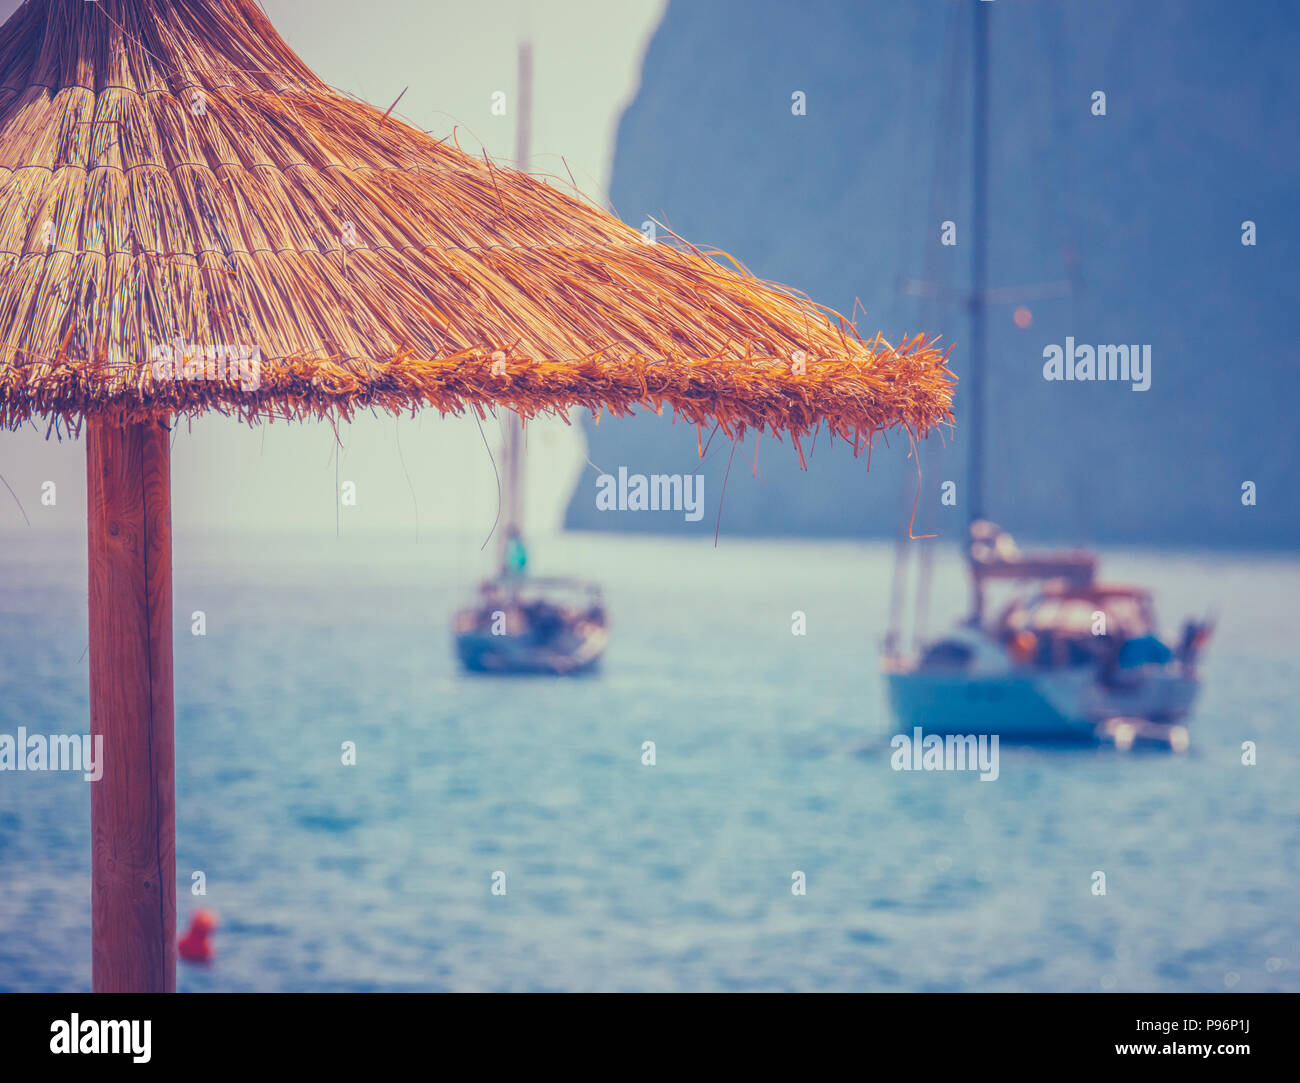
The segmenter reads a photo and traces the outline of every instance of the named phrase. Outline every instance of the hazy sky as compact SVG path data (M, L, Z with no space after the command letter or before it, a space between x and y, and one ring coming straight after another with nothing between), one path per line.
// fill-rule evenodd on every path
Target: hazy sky
M396 113L440 137L456 126L462 147L473 153L481 144L495 158L514 159L516 118L491 115L492 93L503 90L513 103L518 41L525 35L533 41L534 97L531 170L567 175L561 155L584 191L603 203L619 116L637 88L643 51L662 13L663 0L374 0L264 0L264 7L286 41L323 80L385 109L407 88ZM334 530L337 512L343 528L415 529L417 505L420 531L487 532L497 513L497 484L481 432L472 419L443 418L428 410L415 418L362 418L338 429L344 445L338 466L339 478L356 483L356 507L337 508L333 432L328 425L278 422L252 429L218 417L204 417L178 433L173 450L173 521L177 533L210 527ZM42 528L82 529L85 512L85 462L82 441L57 443L28 427L16 434L0 433L0 473L21 499L28 516ZM558 525L564 501L585 454L581 433L555 420L530 426L526 520L531 531L544 532ZM23 526L22 513L0 486L0 530ZM39 496L43 481L55 481L57 504L43 507ZM482 427L495 453L501 437L492 421ZM0 20L20 6L13 0L0 0Z

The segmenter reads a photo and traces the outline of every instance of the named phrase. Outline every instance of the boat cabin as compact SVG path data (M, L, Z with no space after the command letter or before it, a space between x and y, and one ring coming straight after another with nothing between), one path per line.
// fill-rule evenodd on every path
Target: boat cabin
M1108 636L1126 639L1153 634L1155 627L1154 605L1148 590L1134 586L1093 584L1077 585L1054 579L1045 584L1039 592L1012 600L1000 613L995 623L995 633L1005 639L1024 629L1036 632L1049 631L1065 637Z
M1007 649L1013 661L1022 664L1052 667L1099 664L1106 672L1169 660L1170 650L1157 636L1153 599L1147 590L1133 586L1090 583L1082 584L1054 579L1044 584L1038 592L1013 599L1001 612L988 632Z

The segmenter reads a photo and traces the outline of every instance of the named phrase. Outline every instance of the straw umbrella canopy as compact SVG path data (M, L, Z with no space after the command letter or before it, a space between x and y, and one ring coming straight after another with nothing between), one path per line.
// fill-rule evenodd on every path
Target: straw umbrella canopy
M893 346L878 336L865 341L837 314L675 239L658 243L551 183L468 153L322 83L285 44L253 0L27 0L0 32L0 425L13 429L32 419L87 436L91 731L104 737L105 776L92 788L94 985L97 990L171 990L176 982L169 465L167 431L175 419L210 410L244 419L349 417L360 410L465 412L505 407L526 416L578 406L624 414L641 405L740 436L752 428L799 440L820 425L856 444L897 426L917 436L950 419L952 381L944 354L922 335Z

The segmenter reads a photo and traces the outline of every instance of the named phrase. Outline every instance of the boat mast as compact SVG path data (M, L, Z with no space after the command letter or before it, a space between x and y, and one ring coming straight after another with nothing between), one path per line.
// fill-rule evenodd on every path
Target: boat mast
M970 364L966 382L969 399L967 430L969 434L967 491L968 525L966 548L973 589L971 623L978 624L982 619L983 593L973 560L971 528L983 517L984 421L984 371L986 360L987 193L988 181L988 89L989 65L988 12L991 5L984 0L974 0L973 124L972 131L972 237L971 292L969 299Z
M504 521L499 537L498 550L500 574L504 577L513 573L511 548L513 544L520 544L522 535L523 497L523 418L511 411L505 417L503 499ZM518 46L517 88L517 137L515 157L517 168L527 170L530 153L532 78L531 42L523 39Z

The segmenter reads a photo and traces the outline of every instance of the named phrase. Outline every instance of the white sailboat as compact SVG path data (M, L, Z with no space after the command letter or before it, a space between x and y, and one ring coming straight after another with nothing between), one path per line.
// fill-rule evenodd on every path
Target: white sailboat
M498 568L496 576L480 584L477 599L454 615L452 628L455 651L463 668L471 673L573 675L588 672L598 664L607 644L607 619L599 585L570 579L532 577L528 573L528 557L523 535L523 473L525 460L522 419L512 413L505 418L502 453L502 522L498 537ZM519 119L517 158L522 167L528 162L531 88L531 48L525 41L519 49Z
M901 727L941 734L996 734L1007 740L1110 740L1122 748L1149 741L1180 749L1189 744L1185 723L1198 693L1197 660L1212 631L1210 621L1186 621L1180 641L1172 648L1159 638L1152 595L1141 587L1098 582L1096 555L1077 549L1021 555L1012 537L983 517L983 426L987 423L983 394L986 335L988 17L991 5L974 2L974 156L970 317L970 369L965 379L969 408L962 425L970 443L967 491L969 517L966 559L973 597L970 616L954 630L911 651L902 651L896 627L886 639L884 667L892 709ZM988 594L1005 586L1011 589L990 616Z
M1159 638L1152 596L1142 587L1098 582L1095 556L1079 550L1020 556L1009 536L983 519L973 523L967 563L975 588L976 608L969 620L910 655L894 650L886 652L885 667L892 708L901 725L936 733L995 734L1006 740L1090 740L1100 737L1125 745L1150 740L1185 749L1188 737L1184 725L1198 693L1197 659L1210 631L1207 623L1188 622L1178 646L1170 648ZM1010 585L1010 595L991 618L986 612L986 593L1002 584Z

